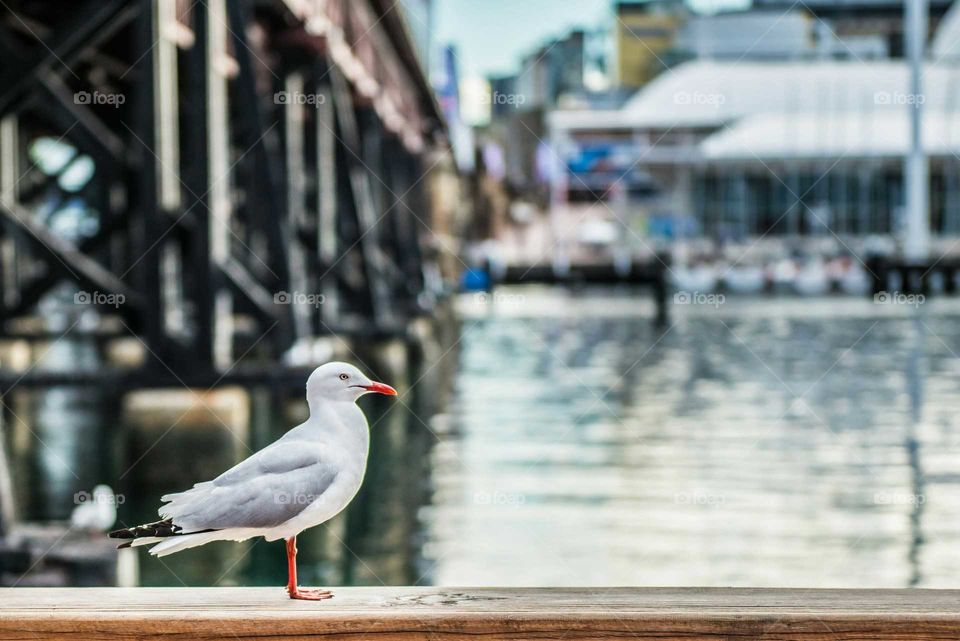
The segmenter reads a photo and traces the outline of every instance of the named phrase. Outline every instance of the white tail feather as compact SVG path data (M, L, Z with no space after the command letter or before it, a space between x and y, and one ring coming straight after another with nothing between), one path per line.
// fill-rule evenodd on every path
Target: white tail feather
M131 547L136 547L158 543L162 541L167 540L163 537L144 537L135 539L131 543Z
M262 535L263 531L240 528L227 529L208 532L201 532L193 534L179 535L163 539L148 551L153 555L163 556L218 540L237 541L242 541L252 537Z
M150 554L160 557L168 555L186 549L205 544L212 541L224 539L223 531L209 532L174 536L164 539L149 550Z

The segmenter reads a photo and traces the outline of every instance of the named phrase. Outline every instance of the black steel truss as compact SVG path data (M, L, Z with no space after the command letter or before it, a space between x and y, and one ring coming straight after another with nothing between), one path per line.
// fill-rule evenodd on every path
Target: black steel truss
M10 0L0 20L0 53L8 62L0 73L0 137L1 170L7 177L0 200L0 338L12 335L14 321L36 313L37 304L67 282L76 289L124 299L123 305L103 305L101 312L116 316L144 342L151 356L179 376L211 379L254 343L263 363L276 362L295 341L328 333L370 336L397 335L422 308L423 254L420 247L427 219L421 160L383 127L373 109L360 102L344 76L307 38L290 37L304 28L291 18L284 3L244 1L178 3L177 25L186 42L170 42L171 16L164 14L160 0L89 0L64 11L47 10L58 3ZM73 149L73 158L55 172L29 161L31 146L42 137ZM52 222L67 205L84 208L94 231L80 235L63 234ZM95 165L94 177L75 194L63 186L64 175L88 159ZM292 83L318 98L312 105L274 99ZM322 304L288 304L290 297L322 297Z

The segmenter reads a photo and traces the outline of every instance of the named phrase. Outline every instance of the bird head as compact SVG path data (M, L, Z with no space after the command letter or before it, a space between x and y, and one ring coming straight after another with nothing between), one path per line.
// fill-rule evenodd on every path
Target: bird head
M330 401L356 401L359 397L369 393L376 393L395 396L397 392L391 386L371 380L356 367L350 364L342 362L330 362L319 367L312 372L307 381L307 400L311 403L319 400Z

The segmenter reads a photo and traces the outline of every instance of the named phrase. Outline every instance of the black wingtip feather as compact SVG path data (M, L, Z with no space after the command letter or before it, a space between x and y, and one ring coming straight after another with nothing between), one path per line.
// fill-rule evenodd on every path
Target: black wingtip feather
M166 519L151 523L139 525L134 527L115 530L107 534L109 538L128 539L135 539L145 537L167 537L177 535L183 530L178 526L173 524L172 519Z
M108 533L108 538L121 539L135 539L147 537L156 537L160 538L215 531L213 528L187 532L183 532L181 527L173 524L172 519L166 519L160 521L112 531ZM129 547L133 541L128 541L119 547Z

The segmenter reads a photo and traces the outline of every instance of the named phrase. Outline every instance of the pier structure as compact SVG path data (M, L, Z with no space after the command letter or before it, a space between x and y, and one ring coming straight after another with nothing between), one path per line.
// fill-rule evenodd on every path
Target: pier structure
M74 310L95 318L97 341L135 336L144 346L144 363L134 370L20 372L0 364L0 387L112 381L124 385L209 384L271 372L292 347L323 335L378 337L403 335L410 320L428 310L435 297L423 277L436 257L424 255L434 234L429 195L431 175L449 167L443 121L401 10L382 0L293 2L246 0L193 3L170 0L115 0L76 3L69 12L56 11L57 2L11 1L0 20L0 50L6 61L0 82L0 340L56 338L83 314L66 314L62 323L38 313L38 304L59 296ZM262 364L256 373L237 361L248 351Z
M408 21L422 18L387 0L84 0L70 5L40 0L10 0L0 12L0 261L0 443L0 520L0 568L0 584L103 583L103 551L59 554L76 537L64 529L33 536L31 522L69 519L75 493L107 481L122 494L156 489L141 474L151 463L170 463L185 446L206 453L195 462L211 475L269 441L296 419L306 377L318 363L336 357L354 361L402 389L435 321L445 316L443 299L452 253L452 218L458 181L442 116L427 80L427 59ZM184 486L190 479L167 476L164 486ZM407 416L399 412L386 423L401 425Z

